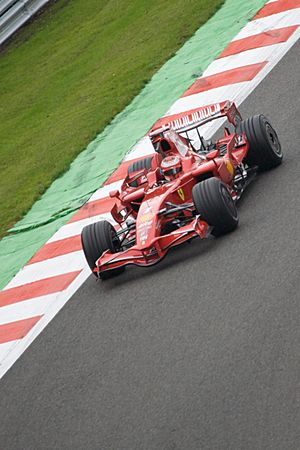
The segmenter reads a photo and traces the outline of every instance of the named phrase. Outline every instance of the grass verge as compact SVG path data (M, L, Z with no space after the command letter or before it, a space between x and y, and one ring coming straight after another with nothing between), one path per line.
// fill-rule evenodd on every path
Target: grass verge
M222 4L224 0L154 0L150 2L145 0L91 0L87 3L80 0L59 0L49 6L37 20L21 30L0 55L0 133L1 137L0 156L1 166L0 189L0 238L6 233L7 229L23 216L54 179L64 172L75 157L138 93L155 72Z

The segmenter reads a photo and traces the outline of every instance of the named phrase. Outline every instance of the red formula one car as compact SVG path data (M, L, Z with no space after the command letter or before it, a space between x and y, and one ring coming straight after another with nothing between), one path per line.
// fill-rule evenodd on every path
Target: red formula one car
M243 121L234 103L228 101L201 108L158 129L153 130L149 136L155 151L154 155L134 162L128 167L128 174L119 191L110 192L110 196L116 200L110 214L119 226L113 227L109 221L102 221L86 226L82 232L82 246L88 263L93 273L102 280L122 272L126 265L149 266L155 264L163 258L169 249L195 237L205 238L210 234L217 236L233 231L238 225L237 201L256 172L270 169L280 164L282 160L281 146L275 131L263 115L254 116ZM224 130L224 135L214 143L205 141L200 132L201 127L211 121L220 118L228 120L229 124Z

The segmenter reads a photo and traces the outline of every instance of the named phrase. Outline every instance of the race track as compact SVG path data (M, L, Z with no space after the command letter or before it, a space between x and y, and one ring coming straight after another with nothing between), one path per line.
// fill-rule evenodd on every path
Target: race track
M300 363L299 226L300 158L299 100L300 84L299 41L243 104L241 110L245 117L262 111L270 117L282 140L285 156L283 166L260 176L250 187L240 204L240 225L237 231L223 238L204 241L198 240L172 251L162 263L150 269L131 268L123 275L113 281L98 283L91 277L2 379L0 390L1 417L0 426L0 447L8 450L53 449L164 449L168 450L183 449L273 449L284 450L300 448L300 400L299 383Z

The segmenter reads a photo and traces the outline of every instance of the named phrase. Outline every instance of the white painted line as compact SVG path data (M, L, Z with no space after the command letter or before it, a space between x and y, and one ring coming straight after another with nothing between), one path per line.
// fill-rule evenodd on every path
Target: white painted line
M87 203L93 202L93 201L102 199L103 198L108 197L110 192L111 191L120 189L121 186L123 181L122 180L104 186L96 191L90 198Z
M0 312L0 325L31 318L37 316L44 315L47 310L57 299L58 293L53 293L55 294L51 294L20 302L21 303L15 303L7 306L1 307Z
M240 85L245 85L241 88L233 91L232 96L228 98L229 99L235 102L237 106L240 106L243 102L264 79L270 72L279 62L284 56L299 39L300 37L300 28L293 35L285 44L284 46L280 44L278 47L278 51L273 56L277 56L265 66L252 81L244 83L240 83ZM224 119L222 122L218 121L212 122L212 126L209 130L209 134L212 135L217 131L221 123L226 121ZM226 100L227 98L225 98L222 100Z
M142 138L131 150L125 157L124 161L129 161L137 158L150 156L154 154L155 152L152 144L150 139L147 135L146 137Z
M94 223L101 220L107 220L114 225L116 225L116 223L113 219L110 213L103 213L105 214L98 215L91 217L78 221L67 224L62 227L54 234L52 238L48 240L48 243L74 236L80 235L82 230L84 226Z
M212 70L210 66L203 76L220 73L216 71L218 67L221 72L225 70L229 70L233 68L232 61L236 61L238 64L237 68L252 63L248 56L252 54L255 56L255 63L262 62L266 59L259 60L260 55L263 59L268 54L269 60L268 64L257 74L253 80L220 87L196 94L180 98L172 106L167 112L166 116L182 112L212 103L219 102L229 99L233 101L240 101L248 96L249 94L273 68L294 44L299 39L300 33L299 28L286 43L277 44L272 46L272 53L265 48L253 51L248 51L238 55L233 58L231 57L224 58L225 64L222 63L222 59L212 63ZM229 62L229 67L226 66L226 62Z
M10 341L5 343L1 343L0 346L0 372L1 374L1 370L4 363L5 366L5 362L4 361L10 358L13 351L21 341L22 340L17 340L13 341ZM3 374L4 375L5 371Z
M288 26L299 25L300 21L300 8L295 9L279 13L278 14L269 16L254 20L248 23L235 37L233 41L248 37L254 35L258 34L279 28L287 27Z
M48 309L46 314L41 319L23 339L14 341L11 346L6 344L2 353L4 357L0 359L0 379L5 374L14 363L22 354L60 310L87 279L91 274L90 269L86 269L79 275L67 289L59 293L54 301ZM5 352L7 348L8 352Z
M214 75L221 72L252 64L260 63L264 61L268 61L273 58L274 53L280 52L280 46L284 47L286 45L286 41L285 43L276 44L269 46L254 49L245 51L245 52L229 56L215 60L202 75L203 77L208 76Z
M82 251L77 251L63 255L25 266L3 290L5 290L50 277L60 275L63 273L74 272L87 267L86 261ZM0 313L2 313L1 308Z
M243 89L248 82L244 82L242 83L238 83L231 85L224 86L207 91L192 95L181 98L175 102L167 112L165 116L176 114L192 109L211 104L221 102L228 99L232 99L233 96L236 91Z
M250 94L263 80L278 63L291 48L300 38L300 27L284 45L278 44L277 51L273 53L273 58L269 62L258 74L252 81L248 82L248 85L241 91L234 95L235 101L239 106Z

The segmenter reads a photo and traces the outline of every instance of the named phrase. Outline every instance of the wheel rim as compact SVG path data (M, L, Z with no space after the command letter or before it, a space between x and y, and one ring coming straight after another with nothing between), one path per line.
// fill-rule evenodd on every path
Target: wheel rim
M279 156L282 156L281 146L277 135L275 131L268 122L267 124L266 122L266 134L269 142L271 146L273 151Z
M237 219L237 211L236 206L227 188L223 185L221 185L221 190L224 201L233 218L236 219Z

